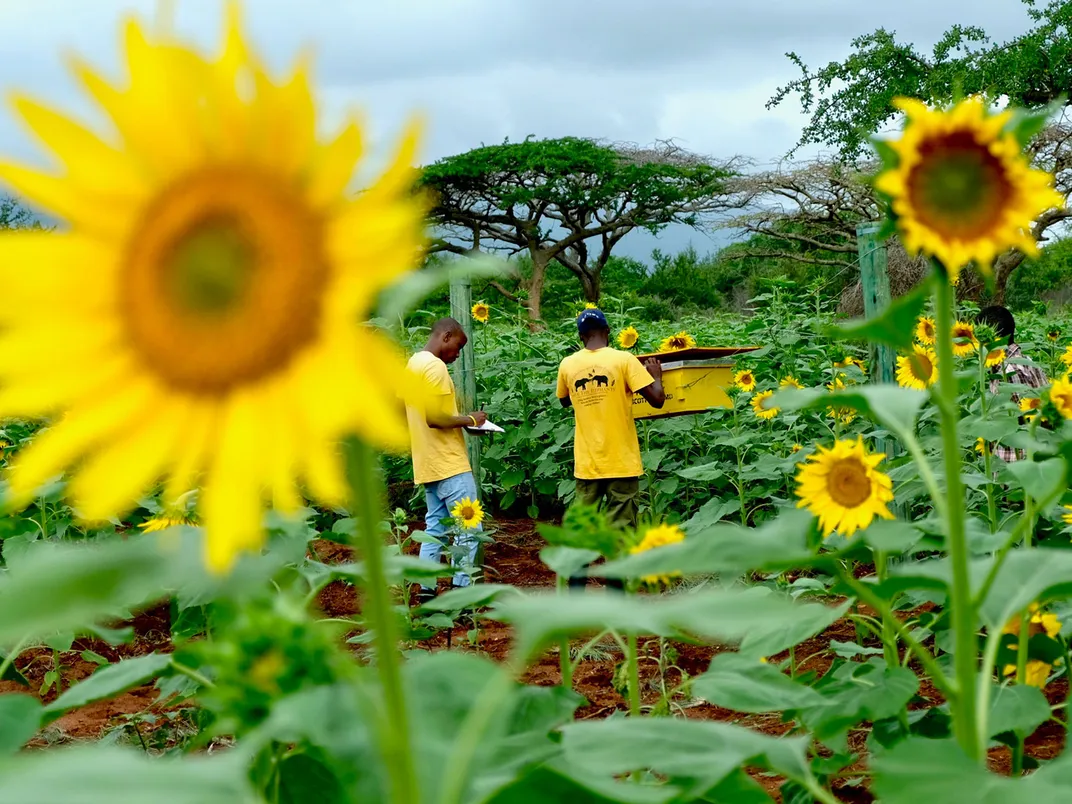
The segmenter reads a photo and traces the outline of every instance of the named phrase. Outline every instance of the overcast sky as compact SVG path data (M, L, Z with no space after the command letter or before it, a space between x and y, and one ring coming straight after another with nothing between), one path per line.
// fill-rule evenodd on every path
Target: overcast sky
M369 125L370 149L388 145L410 113L421 112L429 124L421 159L426 162L480 145L525 138L573 135L642 143L669 138L694 151L720 158L743 154L763 162L778 159L795 144L804 120L794 99L770 112L764 102L797 71L783 54L794 49L810 66L845 57L852 38L881 26L896 31L898 38L929 47L953 23L980 25L1001 41L1030 26L1021 0L763 0L303 0L245 0L247 28L261 54L276 67L288 65L302 46L315 46L323 125L331 126L349 106L361 110ZM22 90L88 117L92 111L64 69L62 53L76 51L113 76L120 76L117 21L129 10L151 19L157 4L151 0L0 0L0 89ZM221 0L175 0L177 31L210 49L218 47ZM41 161L32 143L6 108L0 116L0 157ZM714 246L704 235L684 230L665 236L661 247L676 250L690 241L703 253ZM644 258L658 242L645 235L623 241L624 251Z

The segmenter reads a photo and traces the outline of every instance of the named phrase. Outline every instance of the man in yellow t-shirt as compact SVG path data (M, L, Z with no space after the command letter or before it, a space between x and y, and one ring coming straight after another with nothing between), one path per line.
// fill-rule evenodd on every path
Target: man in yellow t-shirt
M438 562L447 539L452 507L464 498L476 500L478 496L476 482L471 469L461 428L483 425L487 416L481 410L459 416L454 385L446 366L456 361L468 340L460 324L454 318L442 318L435 322L425 347L413 355L408 363L408 369L423 378L432 390L432 396L423 410L408 403L407 415L415 484L424 484L427 508L425 533L438 539L435 543L421 543L420 554L422 559ZM471 581L469 571L474 565L478 543L471 533L482 529L478 525L469 531L459 530L454 540L455 546L467 551L463 560L451 559L456 571L453 580L454 587L468 586ZM434 598L434 589L423 585L417 600L422 603Z
M578 318L577 325L583 348L563 360L558 371L557 396L564 407L573 407L575 414L574 472L576 480L576 498L579 502L604 508L613 524L636 527L638 514L639 478L643 471L640 451L632 409L633 395L639 391L654 408L661 408L665 402L661 364L652 357L643 364L633 355L610 347L610 331L604 314L597 309L585 309ZM570 586L583 586L586 578L570 578Z

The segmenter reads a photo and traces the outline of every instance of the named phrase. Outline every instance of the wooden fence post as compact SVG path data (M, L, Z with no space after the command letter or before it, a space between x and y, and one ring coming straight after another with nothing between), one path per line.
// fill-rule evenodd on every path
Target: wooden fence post
M888 256L886 242L878 239L882 224L874 222L857 225L858 250L862 292L865 318L871 318L882 313L892 301L888 271ZM896 383L896 352L885 344L871 344L871 374L873 382L891 384ZM892 459L903 453L895 439L875 438L878 450L886 453L888 459ZM894 503L892 508L903 516L905 512L902 504Z
M450 298L451 316L460 323L467 337L468 341L452 369L460 412L464 414L477 408L476 377L473 325L471 314L472 299L470 278L452 278L450 285ZM478 496L482 496L481 490L482 482L480 462L481 438L467 437L466 439L470 462L478 491Z

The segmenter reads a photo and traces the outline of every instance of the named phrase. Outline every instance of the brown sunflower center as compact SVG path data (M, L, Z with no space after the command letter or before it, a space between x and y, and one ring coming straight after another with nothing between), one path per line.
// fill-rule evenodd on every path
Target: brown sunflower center
M133 232L122 270L120 299L132 348L167 385L175 390L205 394L222 394L239 385L254 382L285 368L298 351L316 338L329 270L322 246L322 222L273 179L246 171L213 169L187 177L164 191L150 206Z
M475 518L475 512L473 508L469 506L466 506L461 509L461 518L465 520L470 520Z
M863 463L857 457L840 459L831 467L828 477L828 491L832 499L838 504L846 508L856 508L865 502L871 494L871 485L867 470Z
M1002 163L987 147L977 142L971 131L955 131L924 142L920 148L920 160L909 176L907 193L921 223L945 237L970 239L982 236L998 223L1015 190Z

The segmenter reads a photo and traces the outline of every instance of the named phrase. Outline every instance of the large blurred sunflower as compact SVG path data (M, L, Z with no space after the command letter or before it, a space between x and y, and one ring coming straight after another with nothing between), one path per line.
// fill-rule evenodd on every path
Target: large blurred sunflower
M937 359L933 350L914 343L912 354L897 357L897 370L896 377L898 384L904 387L922 390L933 384L937 379Z
M889 477L875 468L885 458L884 454L869 454L861 437L856 440L839 440L830 448L819 447L801 466L796 478L797 484L798 507L806 508L819 518L824 537L836 530L846 538L869 525L876 516L892 519L887 503L893 500L892 484Z
M405 394L415 383L389 341L357 322L366 319L378 292L412 269L422 247L423 201L413 194L415 133L409 133L383 177L354 198L346 190L363 151L361 128L351 120L333 139L318 142L308 66L301 61L289 77L275 82L242 37L237 4L230 4L221 55L209 58L166 36L152 42L136 20L125 24L127 82L117 88L80 61L74 68L78 79L112 124L116 135L102 136L25 96L14 101L25 122L64 166L59 176L2 163L0 175L16 192L68 222L63 232L18 232L0 238L5 304L0 312L0 416L64 416L35 439L10 472L11 502L25 504L43 482L78 463L70 488L82 516L93 522L122 514L161 476L169 477L166 502L204 478L201 513L207 532L207 563L214 571L228 570L239 551L262 545L262 511L266 498L286 512L300 507L299 482L324 503L343 503L347 493L338 445L341 436L353 431L372 444L402 448L407 442L406 423L389 388Z
M875 188L889 197L904 246L912 256L920 252L939 259L955 282L962 267L974 260L985 274L990 272L995 257L1013 246L1032 256L1039 252L1029 229L1038 215L1050 208L1064 205L1062 197L1052 188L1052 175L1031 167L1010 127L1013 117L1008 111L991 116L982 100L972 96L948 110L933 110L917 99L895 98L894 105L905 113L907 118L902 137L885 143L896 159L876 179Z

